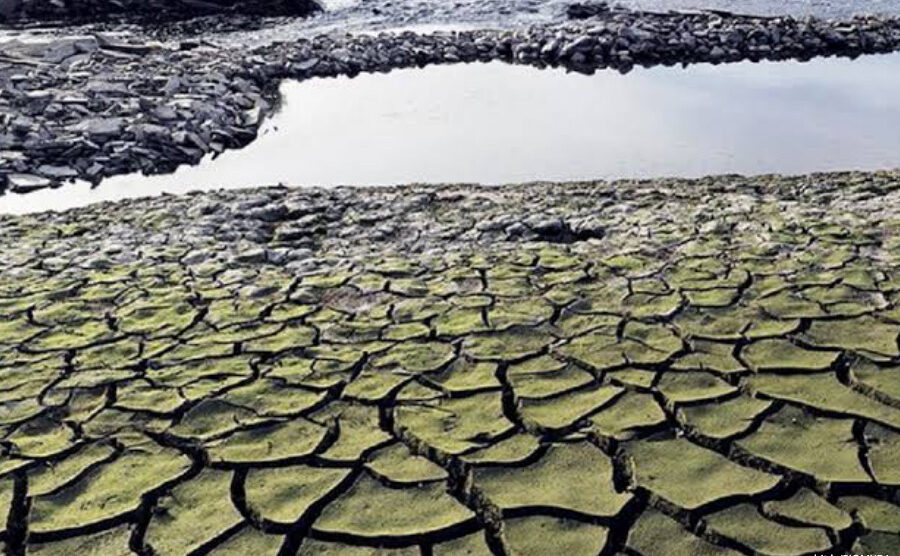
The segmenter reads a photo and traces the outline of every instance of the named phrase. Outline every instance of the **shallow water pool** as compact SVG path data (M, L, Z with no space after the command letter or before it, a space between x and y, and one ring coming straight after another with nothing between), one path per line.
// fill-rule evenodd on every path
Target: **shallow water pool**
M474 182L492 184L526 181L661 176L697 176L721 173L804 173L818 171L900 167L900 53L849 59L817 59L810 62L775 62L640 69L624 75L609 70L587 75L497 63L430 67L343 78L284 83L284 104L251 145L164 176L122 176L109 179L93 190L85 184L66 185L61 189L0 197L0 212L18 212L67 208L101 200L208 189L270 185L378 185L417 182Z

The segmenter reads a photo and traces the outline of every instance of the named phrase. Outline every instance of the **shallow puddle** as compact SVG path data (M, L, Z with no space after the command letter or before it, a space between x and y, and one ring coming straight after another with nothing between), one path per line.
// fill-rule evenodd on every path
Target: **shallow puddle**
M657 176L697 176L721 173L787 173L896 167L900 162L900 54L847 59L818 59L807 63L791 62L638 69L626 75L604 70L592 76L497 63L447 66L284 84L284 105L250 146L164 176L122 176L106 180L96 189L77 183L58 190L0 197L0 211L17 213L78 206L102 200L209 189L278 184L295 185L376 185L418 182L474 182L492 184L524 181Z

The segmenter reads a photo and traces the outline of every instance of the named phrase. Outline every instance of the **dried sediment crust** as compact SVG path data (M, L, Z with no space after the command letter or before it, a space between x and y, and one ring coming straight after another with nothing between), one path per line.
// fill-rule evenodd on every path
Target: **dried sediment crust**
M0 218L0 522L6 525L2 540L12 552L56 553L94 549L96 554L158 553L369 553L377 547L390 553L527 552L563 545L574 554L627 551L792 554L892 547L900 525L900 408L896 388L900 247L896 173L857 174L519 186L317 190L257 189L114 203L56 214ZM557 218L566 226L590 216L598 232L585 241L541 232L540 218ZM276 230L303 217L310 227L286 240ZM693 293L728 289L728 301L711 306ZM506 231L526 208L538 218Z

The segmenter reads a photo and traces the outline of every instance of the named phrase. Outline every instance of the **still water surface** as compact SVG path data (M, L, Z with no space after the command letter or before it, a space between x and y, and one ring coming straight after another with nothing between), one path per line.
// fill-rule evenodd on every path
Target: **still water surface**
M447 66L283 84L284 107L265 126L259 138L249 146L163 176L123 176L107 179L94 190L85 184L65 185L61 189L0 197L0 212L23 212L79 206L96 201L194 190L270 185L378 185L404 183L472 182L494 184L524 181L667 176L698 176L721 173L804 173L817 171L900 167L900 53L856 59L817 59L810 62L774 62L639 69L626 75L604 70L591 76L498 63Z

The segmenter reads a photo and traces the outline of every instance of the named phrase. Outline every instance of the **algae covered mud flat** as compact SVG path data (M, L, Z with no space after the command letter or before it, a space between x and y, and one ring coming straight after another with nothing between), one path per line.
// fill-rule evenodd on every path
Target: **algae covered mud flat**
M890 553L898 547L900 454L899 174L882 172L773 177L541 184L496 188L449 186L360 189L255 189L107 203L60 213L0 217L0 424L4 436L0 501L7 552L33 554L545 554L564 548L570 554L796 554L834 550Z
M900 3L894 0L855 2L865 16L836 1L630 0L623 6L550 0L381 0L320 2L284 0L0 0L0 213L0 235L0 551L10 555L572 555L577 556L895 554L900 550L900 173L896 157ZM360 184L427 181L433 185L338 187L344 180ZM467 180L528 182L503 186L454 184ZM257 187L281 181L324 187ZM426 25L428 32L382 29ZM622 174L646 180L599 181ZM285 134L268 133L284 119Z

